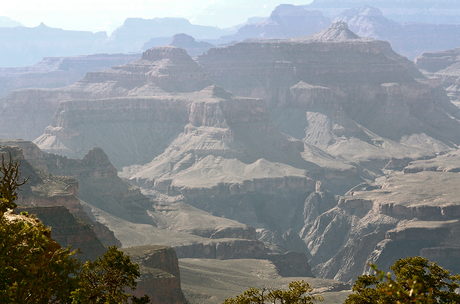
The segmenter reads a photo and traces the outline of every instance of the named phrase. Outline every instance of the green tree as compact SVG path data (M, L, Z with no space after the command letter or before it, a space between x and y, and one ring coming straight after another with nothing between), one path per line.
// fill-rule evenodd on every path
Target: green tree
M302 280L289 283L288 290L273 289L265 288L260 289L255 288L251 288L242 294L237 296L234 298L226 299L224 304L262 304L267 302L285 304L313 304L313 301L323 301L322 295L315 295L310 293L314 290L309 284Z
M108 250L102 257L98 257L94 262L88 261L84 263L79 279L78 288L72 294L73 304L93 303L95 304L104 303L128 303L128 300L131 295L125 292L125 286L134 290L137 284L136 279L140 277L139 266L131 262L130 257L118 250L116 246L111 246Z
M36 218L27 214L15 215L11 210L5 213L0 212L0 303L19 303L23 304L52 303L67 303L71 293L76 286L75 276L78 272L80 262L74 258L75 251L68 249L62 249L60 245L51 238L51 230L47 228Z
M371 275L367 275L359 276L353 287L354 293L350 294L344 304L353 304L416 303L460 303L460 295L454 291L459 288L460 276L457 274L452 276L449 271L444 269L435 263L430 262L426 259L421 257L409 257L405 259L399 259L390 269L393 271L396 278L393 279L391 273L386 274L382 271L379 271L375 265L371 265L375 273Z
M117 303L126 303L130 295L124 292L125 286L134 289L136 285L136 280L140 275L138 265L131 263L129 256L125 255L115 247L110 247L105 255L93 262L88 261L82 266L79 260L75 258L76 251L71 251L70 248L64 249L55 241L51 237L51 229L46 227L33 215L29 215L25 212L18 215L14 214L14 209L17 205L13 202L17 199L17 191L28 179L20 181L19 161L14 161L10 155L9 161L5 162L4 154L0 164L0 240L0 303L21 304L78 303L87 304L102 303L106 304ZM145 304L150 303L149 297L145 296L140 298L131 297L132 304Z

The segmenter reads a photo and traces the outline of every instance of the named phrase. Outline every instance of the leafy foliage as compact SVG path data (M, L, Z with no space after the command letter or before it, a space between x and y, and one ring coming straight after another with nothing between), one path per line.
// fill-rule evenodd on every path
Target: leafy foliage
M394 272L396 279L392 278L391 273L386 274L382 271L379 271L375 265L371 265L375 272L373 275L367 275L359 276L353 287L353 293L346 299L345 304L402 303L460 303L460 295L454 291L459 288L460 276L457 274L451 276L449 271L444 269L435 263L430 262L426 259L421 257L409 257L405 259L399 259L390 269Z
M125 255L115 247L110 247L106 254L92 262L88 261L82 265L79 260L75 258L76 251L71 251L70 248L64 249L56 241L51 238L51 230L43 225L39 219L24 212L19 215L14 214L14 210L17 206L14 202L17 198L18 188L26 183L28 178L20 182L19 161L14 161L11 156L6 163L3 153L0 168L1 177L0 182L0 303L23 304L75 303L86 304L102 303L106 304L119 303L127 303L129 296L123 289L128 288L134 289L136 285L136 279L140 276L139 267L131 262L130 257ZM145 304L150 303L149 296L139 298L131 297L132 304Z
M66 303L76 284L75 274L79 271L80 262L72 256L77 252L68 249L62 249L60 245L51 238L51 231L42 224L37 218L25 214L15 215L10 211L0 215L0 303Z
M309 294L314 290L309 284L302 280L289 283L288 290L284 291L285 290L263 288L260 290L254 287L237 296L234 298L226 299L224 304L262 304L267 302L285 304L298 304L302 303L307 304L313 304L313 301L323 301L322 296Z
M86 303L127 303L130 294L125 293L124 288L127 287L134 289L137 284L135 280L140 276L139 265L132 263L129 256L125 256L122 252L118 250L116 246L111 246L108 250L102 257L97 258L94 262L88 261L83 265L79 280L78 288L72 294L73 304Z

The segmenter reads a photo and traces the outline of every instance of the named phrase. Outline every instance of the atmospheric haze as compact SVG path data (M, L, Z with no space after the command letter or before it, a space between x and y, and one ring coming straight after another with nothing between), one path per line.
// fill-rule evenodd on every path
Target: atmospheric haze
M109 35L116 28L121 25L127 17L136 17L151 19L157 17L181 17L189 19L193 24L216 26L222 28L245 22L250 16L268 16L275 7L280 4L280 0L256 0L252 1L236 0L194 0L190 1L182 0L172 0L168 1L160 0L147 1L143 0L122 1L102 0L79 0L63 1L47 0L43 1L23 0L18 0L2 4L1 15L6 16L20 22L25 26L34 27L44 22L47 26L73 30L107 31ZM309 4L311 0L297 0L288 2L292 5Z

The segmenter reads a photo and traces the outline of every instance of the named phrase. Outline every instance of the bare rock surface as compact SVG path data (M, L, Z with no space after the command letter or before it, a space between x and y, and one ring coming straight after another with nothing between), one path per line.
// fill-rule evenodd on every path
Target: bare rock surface
M82 261L85 261L89 259L93 260L106 252L106 248L96 235L89 223L85 222L71 214L67 208L63 206L20 206L16 209L16 213L25 212L36 215L45 226L51 228L51 237L56 241L64 248L71 246L72 250L79 249L81 253L75 256Z
M406 59L394 53L388 43L359 37L350 31L344 22L336 22L327 29L313 35L283 40L278 39L250 40L223 48L210 49L207 54L198 57L198 61L206 70L214 82L237 95L251 97L265 98L273 120L281 131L303 141L306 145L311 145L334 157L342 157L365 166L367 161L386 160L392 154L396 159L409 158L415 159L454 148L450 143L460 141L457 137L458 121L449 116L456 117L457 111L438 87L430 82Z
M415 58L415 63L418 68L424 71L427 76L436 79L442 86L445 89L450 100L458 107L460 106L460 48L453 49L435 52L426 52Z
M21 164L20 171L23 178L29 178L28 182L21 187L18 197L17 204L25 208L30 208L44 214L51 223L62 211L68 219L71 218L65 214L69 212L80 221L78 231L85 235L87 225L92 230L87 238L91 239L94 232L98 238L97 243L103 242L106 246L113 245L121 246L121 244L107 227L99 223L95 223L88 215L85 211L78 198L79 184L75 178L68 176L58 176L59 174L54 175L49 172L44 154L36 145L31 142L20 140L0 140L0 151L8 160L9 152L16 159L20 160ZM76 248L72 242L76 241L80 245L85 246L85 244L79 241L79 237L72 236L71 230L68 226L58 227L62 230L59 233L64 245L70 244ZM97 253L87 253L93 258L97 257L101 252L95 249ZM40 209L40 207L56 206L56 209ZM65 239L73 240L66 243ZM64 234L69 232L69 237Z
M123 248L122 251L126 254L130 256L131 260L140 266L141 277L137 283L137 289L133 291L133 295L140 297L148 295L153 303L178 304L188 303L181 289L181 279L177 256L174 250L169 247L158 245L146 246Z
M1 124L2 128L1 138L21 138L29 140L33 140L42 134L44 129L51 123L60 101L78 99L112 98L117 97L162 95L166 92L176 91L181 92L188 92L202 89L211 83L203 71L187 54L184 50L170 46L157 49L144 53L142 58L136 61L101 72L88 72L83 79L70 86L56 89L26 89L15 91L2 98L0 102L3 106ZM24 120L25 124L14 124L20 117Z
M365 262L376 263L383 270L391 265L399 258L417 255L428 257L453 271L459 271L453 262L457 253L458 239L456 235L459 229L460 203L455 188L459 178L457 171L448 169L455 163L459 164L458 158L454 152L428 160L413 161L404 169L404 173L397 173L380 179L376 185L351 191L339 200L338 205L324 212L312 221L307 221L300 235L305 241L312 256L311 263L315 274L320 277L336 279L351 282L358 276L369 271Z

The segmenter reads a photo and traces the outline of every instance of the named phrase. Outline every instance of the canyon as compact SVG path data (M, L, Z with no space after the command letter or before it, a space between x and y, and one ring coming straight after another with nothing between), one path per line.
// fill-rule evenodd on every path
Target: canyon
M158 297L155 301L183 302L186 297L200 304L217 299L215 285L193 289L193 278L206 261L216 269L256 263L281 277L318 277L327 296L340 298L335 292L348 288L357 276L369 271L366 262L372 261L384 270L398 258L413 255L426 256L453 271L458 271L455 260L458 255L459 208L455 192L460 164L457 148L460 143L460 115L455 92L442 72L448 70L453 80L457 61L457 50L423 55L414 63L394 51L388 42L357 36L344 21L337 21L327 28L309 36L281 39L250 39L224 47L210 49L194 59L183 49L172 46L154 47L144 52L139 59L105 70L87 72L83 78L68 87L49 89L43 88L14 91L2 98L1 137L20 135L27 140L3 140L0 145L20 147L19 157L25 160L25 174L35 172L31 181L47 181L47 185L25 187L19 205L41 205L36 213L59 212L68 216L64 209L47 209L44 204L65 205L72 214L84 219L103 242L117 242L139 262L143 271L141 291ZM183 297L176 259L183 262L188 279ZM168 269L159 268L156 260L164 260Z

